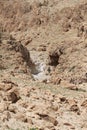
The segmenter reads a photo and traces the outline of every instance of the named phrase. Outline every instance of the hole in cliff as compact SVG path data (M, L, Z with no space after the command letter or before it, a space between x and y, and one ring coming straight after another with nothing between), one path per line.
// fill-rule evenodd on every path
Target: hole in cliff
M49 65L53 66L57 66L59 64L58 60L59 62L59 57L58 53L55 52L55 53L49 55Z

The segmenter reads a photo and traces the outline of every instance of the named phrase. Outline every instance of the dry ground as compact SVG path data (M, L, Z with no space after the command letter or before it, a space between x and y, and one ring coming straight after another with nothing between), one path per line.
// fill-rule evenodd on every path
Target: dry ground
M86 0L23 0L0 0L0 130L57 130L87 130L87 4Z

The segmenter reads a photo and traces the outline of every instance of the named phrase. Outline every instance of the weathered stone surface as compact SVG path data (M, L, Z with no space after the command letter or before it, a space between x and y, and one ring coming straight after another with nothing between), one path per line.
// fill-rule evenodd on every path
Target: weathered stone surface
M19 100L19 94L18 89L14 89L12 90L7 93L7 97L8 101L12 101L10 102L15 103Z
M86 107L87 107L87 100L83 101L83 103L81 105L81 106Z
M7 103L2 101L0 104L0 113L1 113L7 110L8 108L8 104Z
M80 110L77 104L76 105L72 105L70 108L71 111L76 112L80 112Z
M0 130L27 130L31 129L46 130L69 130L73 129L78 130L87 130L87 23L87 0L29 0L0 0Z

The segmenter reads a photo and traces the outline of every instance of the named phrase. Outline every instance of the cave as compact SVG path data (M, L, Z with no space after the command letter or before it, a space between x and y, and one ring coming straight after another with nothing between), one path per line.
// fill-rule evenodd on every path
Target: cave
M57 52L54 53L49 55L49 65L53 66L57 66L59 64L58 60L59 62L59 56Z

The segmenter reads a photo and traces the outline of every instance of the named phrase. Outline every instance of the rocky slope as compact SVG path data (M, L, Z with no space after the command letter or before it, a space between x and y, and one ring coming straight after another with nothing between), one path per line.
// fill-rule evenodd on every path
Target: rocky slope
M0 130L10 130L8 129L17 130L31 130L35 129L42 130L73 130L71 129L80 130L87 130L87 67L86 65L87 61L87 11L87 4L86 0L36 0L0 0Z

